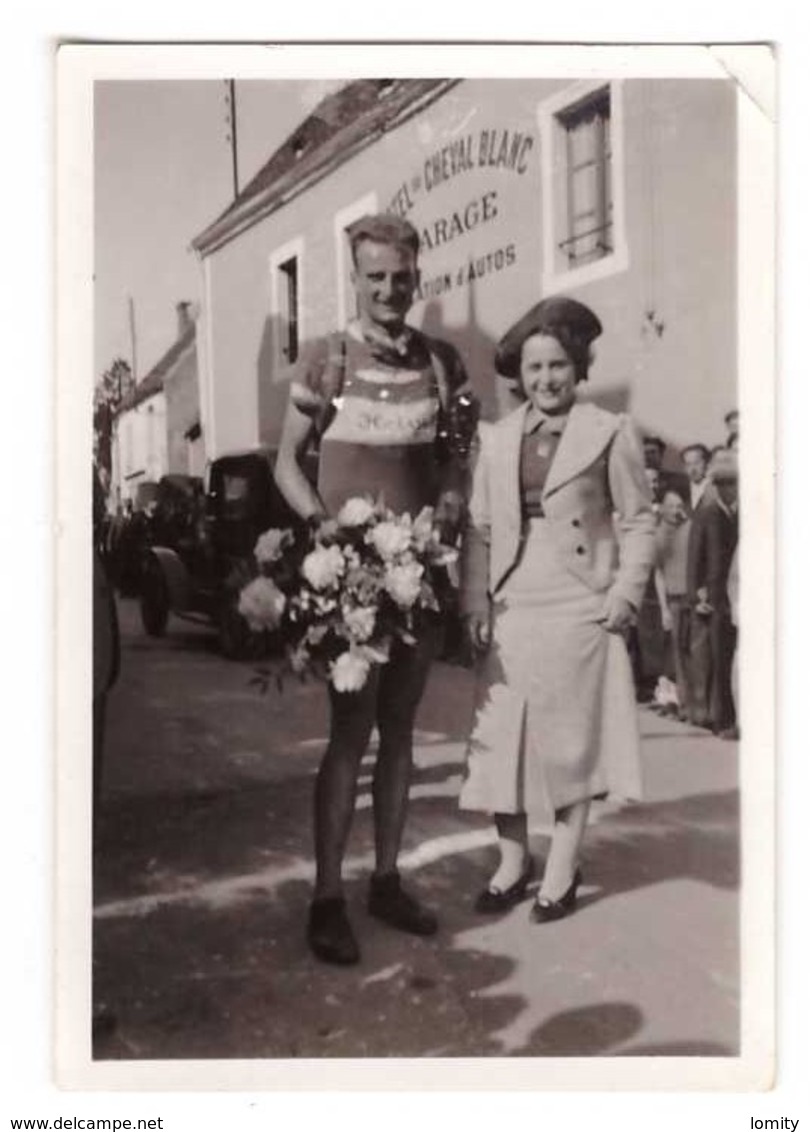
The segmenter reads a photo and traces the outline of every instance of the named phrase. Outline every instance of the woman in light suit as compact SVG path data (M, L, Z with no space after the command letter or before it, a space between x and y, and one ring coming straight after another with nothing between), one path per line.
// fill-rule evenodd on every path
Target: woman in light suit
M655 553L655 525L640 443L628 418L576 400L576 385L587 378L593 341L601 332L601 323L588 307L567 298L548 298L533 308L501 339L495 368L525 400L498 424L481 426L463 560L462 601L469 635L481 658L478 702L460 803L463 808L493 813L501 852L500 866L476 901L479 912L502 912L523 899L534 868L528 851L527 813L553 827L550 848L532 916L538 922L560 919L574 909L581 876L577 862L592 798L610 796L630 799L640 797L640 758L634 687L623 635L641 601Z

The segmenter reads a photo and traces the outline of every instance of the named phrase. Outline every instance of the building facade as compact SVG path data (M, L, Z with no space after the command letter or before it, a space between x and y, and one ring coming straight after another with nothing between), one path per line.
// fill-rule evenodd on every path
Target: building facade
M169 473L204 476L206 456L200 418L198 367L195 312L189 302L177 303L178 337L171 360L164 366L163 383L166 401L167 457Z
M111 487L116 504L136 499L139 485L157 482L168 470L168 453L166 423L166 398L161 388L145 388L145 380L133 392L131 405L127 397L116 415L113 427L113 455Z
M195 240L204 278L199 408L209 456L278 439L292 366L306 340L345 324L354 311L345 227L364 213L386 209L408 217L421 232L421 289L409 321L453 342L462 354L488 417L496 417L509 406L492 366L496 341L525 310L548 294L568 294L590 305L604 322L586 395L610 408L630 410L643 430L661 435L673 451L687 442L723 440L723 416L736 401L736 118L734 86L725 80L587 80L362 80L327 98L275 154L225 214Z

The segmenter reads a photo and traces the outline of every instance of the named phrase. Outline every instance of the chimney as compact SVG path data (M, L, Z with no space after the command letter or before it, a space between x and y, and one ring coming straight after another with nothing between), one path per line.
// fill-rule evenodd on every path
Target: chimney
M177 328L178 338L182 337L193 324L193 319L191 311L192 304L188 301L181 301L176 304L177 320Z

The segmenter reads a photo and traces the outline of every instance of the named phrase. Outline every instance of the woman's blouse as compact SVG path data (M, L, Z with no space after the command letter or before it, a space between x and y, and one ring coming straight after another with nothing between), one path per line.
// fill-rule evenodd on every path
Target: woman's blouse
M549 470L567 421L567 416L541 416L530 411L527 421L527 429L522 438L520 458L520 484L521 510L523 519L544 516L542 497Z

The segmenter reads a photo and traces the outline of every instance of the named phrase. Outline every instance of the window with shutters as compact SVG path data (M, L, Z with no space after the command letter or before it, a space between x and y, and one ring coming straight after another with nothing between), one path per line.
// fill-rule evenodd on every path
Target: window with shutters
M560 234L559 250L569 267L592 262L609 254L612 250L611 110L609 90L602 90L582 103L557 114L557 121L564 136L565 222Z
M544 240L543 271L545 292L584 283L626 269L628 262L624 225L624 203L623 148L621 140L620 83L612 82L599 84L576 84L544 103L540 109L541 146L543 157L543 196Z

